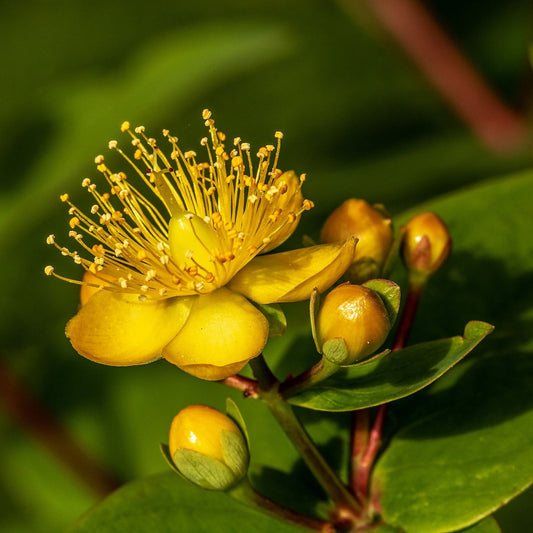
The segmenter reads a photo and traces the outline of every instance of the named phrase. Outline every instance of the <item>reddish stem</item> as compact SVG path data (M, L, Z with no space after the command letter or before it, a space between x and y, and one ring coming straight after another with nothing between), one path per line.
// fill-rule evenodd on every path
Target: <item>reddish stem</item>
M407 295L401 320L398 326L392 348L393 352L403 349L407 343L413 325L416 312L424 286L424 284L416 284L410 283L408 289Z
M381 23L396 40L440 95L479 139L492 149L499 151L508 151L521 146L526 141L527 129L525 120L517 113L508 107L485 82L420 0L367 0L367 3ZM355 10L354 0L347 0L348 5Z
M223 384L243 392L243 396L247 398L258 398L259 396L258 387L259 389L258 383L256 380L248 378L236 374L234 375L219 381L219 383Z
M354 411L352 426L352 465L351 488L360 502L368 501L369 485L371 471L381 444L381 438L388 404L382 404L377 409L376 416L369 434L368 431L368 409ZM411 278L409 285L406 300L392 348L393 352L402 349L406 344L411 331L422 292L426 283L417 278L415 283ZM361 447L366 440L368 444L362 452Z
M352 456L350 485L357 499L363 504L365 500L365 495L360 493L358 489L358 477L365 453L368 446L370 432L369 409L363 409L352 412L352 437L351 456Z
M362 501L367 501L370 476L373 465L381 443L381 436L388 404L382 404L378 408L374 422L368 438L368 444L354 474L352 482L352 487L357 497Z
M100 497L105 496L119 487L121 482L105 469L84 451L72 437L39 403L16 379L0 361L0 401L8 415L50 452L59 462L63 464L79 479L95 493Z

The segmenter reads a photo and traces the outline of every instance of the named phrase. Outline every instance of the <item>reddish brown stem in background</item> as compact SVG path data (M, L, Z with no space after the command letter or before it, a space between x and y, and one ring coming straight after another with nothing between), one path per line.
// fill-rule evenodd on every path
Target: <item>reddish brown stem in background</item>
M527 129L525 119L508 107L485 82L420 0L367 0L366 3L380 22L399 44L441 96L478 138L489 147L497 151L508 151L518 148L526 141ZM357 0L344 0L343 4L354 13L357 8Z
M121 482L99 464L82 449L56 420L47 412L43 408L33 396L27 391L23 387L0 361L0 404L15 422L19 425L63 464L82 482L94 492L99 497L105 496L120 486Z

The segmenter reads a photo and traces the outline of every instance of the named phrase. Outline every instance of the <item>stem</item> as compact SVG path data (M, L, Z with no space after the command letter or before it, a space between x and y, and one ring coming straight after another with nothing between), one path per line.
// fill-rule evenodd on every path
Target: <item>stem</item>
M357 469L354 473L352 480L352 487L355 493L362 501L366 501L368 494L370 476L373 465L381 443L381 436L388 404L383 404L378 407L375 420L368 438L368 444L362 456L360 461L357 465Z
M233 498L247 505L258 507L264 512L277 518L298 526L306 528L313 531L318 531L322 533L334 533L334 530L329 523L308 517L281 505L267 498L256 491L251 485L246 477L242 482L228 492Z
M357 513L362 510L359 504L333 471L320 452L289 404L283 399L279 392L279 383L270 371L263 358L259 356L250 362L252 369L260 384L260 396L289 438L317 480L335 504L338 516L350 515L351 520L355 522Z
M505 104L484 80L435 19L429 10L418 0L367 0L366 3L383 26L394 38L442 98L479 139L490 148L499 151L514 150L525 142L527 133L525 119ZM342 0L340 4L356 16L359 3L355 0Z
M369 415L369 409L363 409L352 412L352 434L351 453L352 457L351 470L351 477L350 484L356 496L361 502L365 501L364 495L360 494L357 488L358 483L356 473L358 473L369 441L370 424Z
M419 304L420 298L425 286L426 278L422 279L418 278L414 279L414 276L410 276L407 295L401 318L395 337L392 348L393 352L404 348L407 343L414 321L415 314Z
M92 458L75 442L70 434L60 425L16 379L9 370L0 363L0 402L12 419L41 444L61 463L67 467L70 471L99 497L105 496L119 487L122 483Z
M379 405L376 414L370 433L368 423L368 409L355 411L352 420L352 473L350 483L351 489L359 500L363 502L367 501L368 497L370 476L372 468L379 450L386 412L388 407L387 403ZM392 353L405 347L413 325L414 319L421 295L426 285L427 276L410 274L407 297L393 344ZM367 439L366 449L362 452L361 447Z
M219 383L223 384L236 389L242 391L245 398L258 398L259 396L257 389L258 389L258 382L252 379L251 379L237 374L219 381Z
M280 385L280 391L284 398L288 398L329 377L339 370L339 366L322 357L322 359L312 367L295 377L287 380Z

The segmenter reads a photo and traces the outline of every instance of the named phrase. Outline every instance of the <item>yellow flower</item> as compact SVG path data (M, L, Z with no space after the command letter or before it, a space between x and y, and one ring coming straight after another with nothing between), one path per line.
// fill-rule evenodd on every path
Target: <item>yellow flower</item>
M182 152L175 137L166 130L162 132L172 148L169 158L140 126L131 131L128 121L120 129L131 136L135 154L131 158L113 140L108 145L129 163L133 175L111 171L100 154L95 161L109 188L103 193L87 178L81 183L95 199L89 215L78 209L65 193L60 199L69 205L69 234L84 251L84 255L57 244L52 234L46 240L86 270L82 282L56 275L52 266L44 268L47 274L82 285L82 308L67 324L66 333L77 352L96 362L112 365L132 365L148 363L162 356L185 371L204 379L219 380L236 373L261 352L268 339L268 321L251 301L261 304L298 301L308 298L315 286L322 292L338 279L352 262L355 244L354 240L261 256L282 243L292 234L302 213L314 205L303 197L300 189L306 175L299 177L292 171L283 172L277 167L282 133L276 132L277 146L260 147L254 169L249 145L236 138L232 149L226 149L225 135L216 129L209 110L202 113L210 135L200 141L207 151L207 161L198 161L195 151Z

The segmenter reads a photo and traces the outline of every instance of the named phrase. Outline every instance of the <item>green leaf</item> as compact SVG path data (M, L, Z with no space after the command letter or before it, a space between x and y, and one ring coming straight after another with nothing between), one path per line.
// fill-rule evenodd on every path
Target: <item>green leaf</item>
M462 530L458 533L501 533L501 530L496 520L491 516L489 516L476 524L472 526Z
M183 449L178 449L173 456L174 463L184 477L194 483L206 489L213 490L225 490L236 482L236 477L230 468L222 462L193 450Z
M396 434L376 465L373 477L373 492L380 495L380 503L384 520L411 533L443 533L463 528L491 514L530 485L533 479L533 411L531 407L531 377L533 373L533 358L527 353L509 353L503 358L497 353L472 359L457 372L450 373L425 397L423 407L413 411L413 421Z
M285 333L287 322L284 312L279 304L260 304L256 302L251 302L260 310L267 319L269 324L269 337L274 337L281 336Z
M342 369L331 377L288 399L291 403L311 409L326 411L345 411L366 408L395 400L410 395L433 382L465 356L487 335L493 330L492 326L483 322L472 321L467 324L463 335L414 345L399 351L391 353L362 365Z
M183 475L175 465L171 455L169 446L167 444L161 443L160 446L160 450L165 460L171 469L176 473L181 476L185 479Z
M167 533L185 532L204 533L228 533L232 531L245 531L249 533L270 533L274 531L281 533L296 533L303 530L288 525L261 513L257 510L240 504L224 493L220 492L207 492L184 481L171 471L146 478L127 484L97 505L77 521L69 533L124 533L144 533L148 532Z
M387 310L391 324L395 323L400 306L401 298L401 294L400 287L395 283L389 280L383 279L373 279L375 280L370 280L362 285L377 292L381 298Z
M237 425L241 431L245 438L248 448L250 447L250 441L248 432L246 424L243 416L237 405L233 399L227 397L226 402L226 413Z

